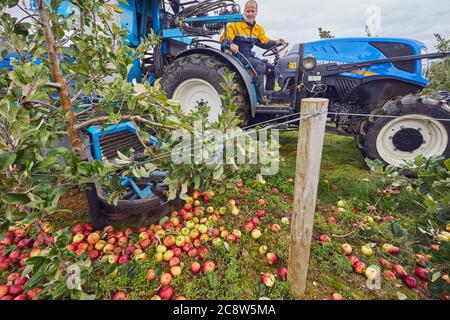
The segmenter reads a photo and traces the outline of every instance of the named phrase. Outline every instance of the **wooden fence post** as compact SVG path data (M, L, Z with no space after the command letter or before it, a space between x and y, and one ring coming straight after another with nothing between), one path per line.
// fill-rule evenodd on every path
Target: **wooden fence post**
M320 171L321 160L326 121L327 116L326 113L328 106L329 100L322 98L308 98L301 101L301 113L323 113L316 116L308 117L308 115L304 115L299 127L295 178L295 188L293 208L291 219L291 227L289 251L288 272L288 280L291 294L297 298L302 298L305 292L312 234L315 209Z

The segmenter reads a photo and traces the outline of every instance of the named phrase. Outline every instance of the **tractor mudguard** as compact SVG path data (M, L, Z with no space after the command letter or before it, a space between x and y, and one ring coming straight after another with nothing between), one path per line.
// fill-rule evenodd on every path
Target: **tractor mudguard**
M233 70L237 72L242 79L245 85L245 89L247 90L249 98L251 114L252 118L254 118L256 113L256 108L257 102L250 76L237 59L232 56L221 51L213 48L194 48L182 52L175 58L177 59L181 57L186 56L193 54L200 54L213 56L217 58L221 61L231 66Z

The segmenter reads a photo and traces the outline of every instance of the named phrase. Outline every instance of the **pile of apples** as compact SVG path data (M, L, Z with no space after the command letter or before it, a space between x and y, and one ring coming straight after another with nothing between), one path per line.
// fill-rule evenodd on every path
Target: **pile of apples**
M6 230L4 237L0 242L0 272L7 274L6 283L0 283L0 300L36 300L41 290L39 287L31 290L25 291L24 287L29 277L22 276L19 270L25 267L27 259L31 257L39 256L44 248L53 244L54 239L51 234L52 228L49 223L38 223L40 231L34 236L30 235L31 225L11 226Z
M156 271L152 269L147 270L147 280L151 282L158 281L158 293L150 299L157 300L167 300L171 299L182 300L184 296L175 296L175 290L172 285L173 280L185 272L190 272L194 274L208 274L216 271L217 267L216 263L208 258L211 249L219 246L226 242L230 244L236 243L243 233L238 229L228 230L224 224L224 214L239 215L239 210L232 199L226 207L215 208L208 203L215 196L213 192L202 193L196 189L185 201L183 208L173 212L167 220L157 225L152 224L148 228L142 227L138 232L138 240L134 243L130 238L132 230L116 233L109 226L104 239L98 240L97 244L101 242L103 247L100 255L108 255L108 262L114 264L124 264L131 260L143 261L152 258L166 269L156 280ZM128 299L129 295L124 291L114 293L113 300L121 300ZM157 249L153 257L148 257L145 250L152 245ZM183 261L184 257L195 260L187 267ZM87 252L102 249L94 247ZM89 244L89 235L84 235ZM79 243L77 248L72 248L79 251Z

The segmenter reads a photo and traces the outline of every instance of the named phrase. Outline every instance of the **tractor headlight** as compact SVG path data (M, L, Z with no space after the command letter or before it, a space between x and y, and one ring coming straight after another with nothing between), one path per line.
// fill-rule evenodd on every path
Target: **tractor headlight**
M310 55L305 56L302 61L302 66L304 70L309 71L310 71L314 69L317 63L316 58L313 56L309 54Z
M421 75L423 78L427 78L429 77L430 65L430 60L428 59L421 59ZM421 52L421 54L428 54L429 52L427 48L426 47L422 47Z

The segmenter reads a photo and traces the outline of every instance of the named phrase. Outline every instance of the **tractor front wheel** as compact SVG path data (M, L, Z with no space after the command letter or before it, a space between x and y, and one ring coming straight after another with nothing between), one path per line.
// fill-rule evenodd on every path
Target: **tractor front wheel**
M227 73L232 72L231 68L214 57L200 54L193 54L178 58L167 68L161 80L161 84L168 97L181 103L182 110L187 113L193 110L199 105L207 105L211 108L209 114L209 119L215 122L222 111L223 105L220 95L224 92L221 85L224 81L224 77ZM249 120L249 112L247 95L241 80L237 74L235 77L237 86L235 94L237 107L236 116L242 120L242 125L245 126Z
M399 99L389 101L362 125L360 133L357 138L357 145L364 156L373 159L380 159L383 163L401 167L407 161L413 161L419 154L426 157L439 156L450 157L450 105L445 101L426 96L409 95ZM377 114L389 117L376 117Z

